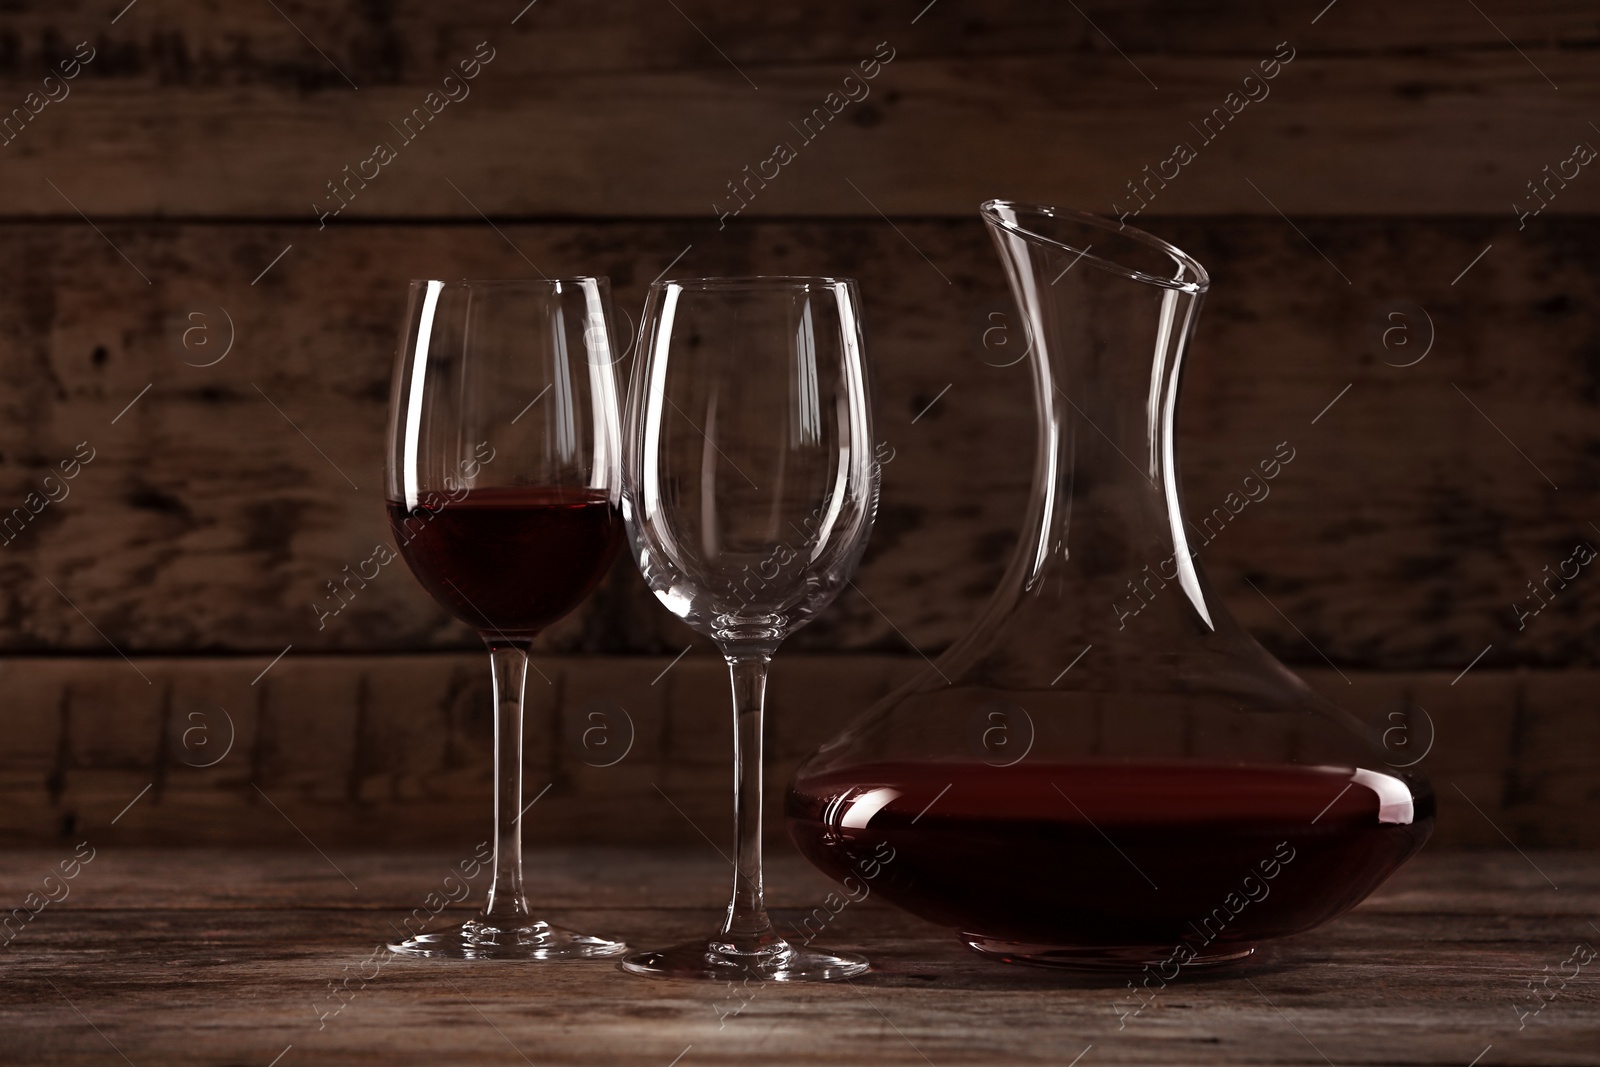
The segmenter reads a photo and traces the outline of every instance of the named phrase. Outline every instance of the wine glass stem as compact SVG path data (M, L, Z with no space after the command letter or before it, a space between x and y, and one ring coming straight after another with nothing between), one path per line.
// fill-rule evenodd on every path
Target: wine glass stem
M722 933L726 939L744 949L757 950L778 939L764 906L762 841L764 700L770 655L762 653L750 654L726 654L731 678L734 720L734 814L736 845L736 864L732 896Z
M494 874L481 917L500 925L529 918L529 909L523 889L521 840L523 735L523 699L529 641L497 636L485 639L490 653L496 710L495 715Z

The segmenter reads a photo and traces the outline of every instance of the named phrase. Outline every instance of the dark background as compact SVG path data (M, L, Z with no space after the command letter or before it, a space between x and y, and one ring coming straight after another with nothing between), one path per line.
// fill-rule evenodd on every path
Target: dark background
M1578 0L1503 3L912 3L486 2L8 3L0 13L0 108L19 107L85 41L95 57L0 149L0 514L10 512L85 441L96 458L0 552L0 841L51 841L92 823L110 841L299 841L290 819L323 842L476 840L488 813L489 679L475 637L432 604L397 563L319 629L327 587L386 540L381 481L388 382L407 278L609 274L626 331L657 274L834 273L861 279L886 465L880 522L853 591L788 645L774 672L770 747L774 787L815 745L965 628L997 580L1019 523L1032 453L1031 403L1001 272L975 209L995 195L1110 213L1126 189L1286 41L1295 57L1136 221L1199 258L1213 278L1191 354L1180 422L1189 510L1208 512L1284 440L1297 458L1202 556L1228 607L1279 656L1350 709L1378 720L1407 701L1431 713L1442 844L1596 844L1600 802L1593 577L1587 569L1520 630L1514 606L1582 540L1599 545L1600 167L1584 166L1535 218L1527 183L1600 138L1600 13ZM590 604L546 636L530 695L529 793L552 786L529 832L547 839L698 839L662 794L704 825L724 827L729 754L720 660L648 596L624 560ZM495 57L338 215L318 224L329 181L367 157L483 41ZM884 42L895 58L736 218L727 190ZM633 748L609 768L579 740L596 710Z

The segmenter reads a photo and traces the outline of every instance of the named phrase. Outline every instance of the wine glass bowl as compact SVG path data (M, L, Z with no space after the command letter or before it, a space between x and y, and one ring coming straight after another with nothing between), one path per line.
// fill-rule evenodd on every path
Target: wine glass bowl
M718 645L729 665L735 725L735 863L733 897L723 927L716 937L625 958L624 970L650 976L797 981L848 977L868 967L861 957L789 944L775 932L764 909L761 861L761 744L767 664L783 640L825 608L848 582L865 548L877 504L878 471L873 459L869 376L864 358L856 283L847 278L762 277L660 281L651 287L641 325L639 356L628 404L623 508L631 549L648 586L668 609Z
M670 610L713 641L746 647L752 642L773 648L831 602L859 562L875 510L876 479L871 469L870 421L854 281L824 278L680 279L655 285L645 312L644 355L632 442L639 449L636 492L624 506L635 510L630 527L635 555L647 584Z
M387 481L387 513L399 553L428 594L451 614L479 631L489 650L495 690L495 859L486 906L475 920L439 932L416 932L388 947L400 954L475 959L557 959L611 956L626 950L622 943L569 931L534 918L524 895L521 859L523 690L532 638L576 607L598 585L624 540L620 510L620 399L615 379L608 282L600 277L522 281L413 281L391 395Z

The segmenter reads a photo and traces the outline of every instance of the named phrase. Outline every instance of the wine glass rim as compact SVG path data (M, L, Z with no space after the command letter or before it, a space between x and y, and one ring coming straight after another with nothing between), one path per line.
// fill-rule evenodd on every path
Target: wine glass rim
M1007 232L1073 253L1076 257L1074 264L1081 260L1097 268L1129 279L1183 292L1204 293L1209 287L1209 274L1200 263L1177 247L1142 229L1096 214L1041 204L1003 199L990 199L980 204L980 211L986 222ZM1001 211L1010 211L1018 215L1034 215L1065 220L1111 232L1152 248L1174 260L1189 278L1185 279L1158 276L1126 266L1114 260L1091 254L1092 245L1082 248L1029 229L1004 217Z
M672 286L688 289L786 289L833 288L840 285L855 286L857 280L847 277L833 276L779 275L751 275L747 276L725 276L677 277L659 279L651 284L651 289L664 289Z
M414 287L437 284L449 287L456 286L512 286L543 287L594 282L609 286L609 278L605 276L573 275L575 276L533 278L469 278L465 277L453 279L421 278L410 279L410 285Z

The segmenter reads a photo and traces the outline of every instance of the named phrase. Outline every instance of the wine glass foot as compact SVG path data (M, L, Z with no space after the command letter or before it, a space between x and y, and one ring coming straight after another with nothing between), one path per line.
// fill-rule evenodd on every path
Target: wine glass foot
M714 939L693 941L664 949L631 953L620 962L621 969L629 973L651 977L731 981L817 982L849 978L866 972L870 965L866 958L852 953L797 947L781 940L754 952L740 952L732 944Z
M514 926L501 927L477 918L454 927L435 932L416 935L387 945L390 951L403 956L479 960L555 960L607 958L622 954L629 948L625 943L579 933L541 921L530 921Z
M963 944L982 955L1005 962L1086 972L1131 971L1174 964L1174 949L1171 944L1151 946L1060 946L1025 943L966 933L959 936ZM1255 945L1248 943L1222 944L1208 951L1193 952L1180 965L1189 968L1206 968L1240 962L1255 953Z

